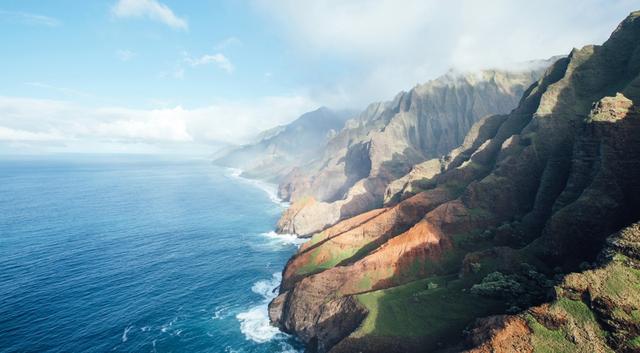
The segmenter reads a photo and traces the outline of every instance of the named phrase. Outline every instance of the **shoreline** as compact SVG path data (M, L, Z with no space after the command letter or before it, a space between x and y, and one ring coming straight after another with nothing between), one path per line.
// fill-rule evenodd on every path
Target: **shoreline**
M229 172L229 176L237 180L250 184L263 191L268 195L272 202L276 203L284 209L288 208L290 205L290 203L285 201L278 197L277 192L278 185L276 184L270 183L260 179L255 179L249 178L242 176L242 169L230 167L223 167Z
M268 304L277 296L277 292L282 280L282 274L283 268L273 274L270 279L263 279L256 282L251 286L251 291L263 297L262 302L249 308L246 310L237 314L236 317L240 324L240 331L244 334L246 339L251 340L257 343L264 343L276 340L281 342L282 353L301 353L283 340L292 338L297 340L296 336L283 332L277 327L272 325L269 319L268 310ZM290 204L277 197L277 185L260 180L248 178L241 176L242 170L238 168L225 167L229 177L250 185L265 192L271 201L279 207L283 213ZM275 230L260 233L261 236L275 241L281 244L288 246L292 245L298 248L309 239L301 238L294 234L280 234L275 232Z

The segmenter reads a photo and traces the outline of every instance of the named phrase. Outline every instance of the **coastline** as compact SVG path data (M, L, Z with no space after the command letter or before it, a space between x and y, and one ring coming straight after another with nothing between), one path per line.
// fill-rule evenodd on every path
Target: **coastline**
M264 279L256 282L251 286L251 291L265 298L260 304L251 307L245 311L238 313L236 317L240 324L240 329L247 339L259 343L265 343L274 340L281 341L282 353L299 353L284 340L296 337L286 333L271 324L268 313L268 304L277 296L278 290L282 280L282 268L279 272L274 272L270 279ZM251 185L265 192L273 203L279 206L283 212L290 204L281 200L277 195L277 185L260 180L247 178L242 176L242 169L227 167L227 176L234 179ZM275 229L270 231L261 233L260 235L283 245L293 245L298 248L309 239L300 238L293 234L280 234L275 232Z
M229 173L228 175L233 178L252 185L264 191L268 195L272 202L276 203L284 209L288 208L290 205L290 203L285 201L278 197L277 192L277 184L273 184L259 179L253 179L242 176L243 171L238 168L228 167L224 167Z

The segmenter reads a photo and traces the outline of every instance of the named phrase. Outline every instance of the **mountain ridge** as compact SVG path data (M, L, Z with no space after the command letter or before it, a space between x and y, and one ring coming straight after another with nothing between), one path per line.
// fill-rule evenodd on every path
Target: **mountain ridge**
M516 106L521 95L529 84L542 74L544 66L550 61L538 61L538 67L532 71L514 71L484 70L477 72L455 73L451 72L438 78L416 86L408 92L400 92L390 101L370 104L359 116L348 121L343 130L327 143L327 148L321 158L294 170L280 183L278 196L293 203L291 209L286 212L278 223L278 231L282 233L293 233L304 236L323 229L342 219L382 205L384 192L389 183L407 173L414 164L436 157L441 156L460 144L473 124L483 116L498 113L507 113Z
M637 103L640 99L640 12L632 12L603 45L578 48L549 67L541 78L525 90L517 107L509 113L481 119L460 148L417 188L389 198L387 205L345 219L313 235L286 264L278 297L271 302L268 312L273 323L307 343L312 352L411 352L416 351L471 352L606 351L635 352L640 328L638 291L626 289L637 281L638 226L632 226L613 238L606 238L640 220L640 116ZM613 262L598 262L598 257L616 244ZM591 288L594 283L611 283L616 279L623 282ZM490 317L471 326L474 320Z
M341 129L352 112L348 110L333 110L326 107L322 107L303 114L289 124L281 125L262 132L251 142L241 146L230 148L214 158L214 164L241 169L243 176L256 179L261 179L276 183L295 166L305 163L306 160L315 158L318 153L323 149L326 143L336 131Z

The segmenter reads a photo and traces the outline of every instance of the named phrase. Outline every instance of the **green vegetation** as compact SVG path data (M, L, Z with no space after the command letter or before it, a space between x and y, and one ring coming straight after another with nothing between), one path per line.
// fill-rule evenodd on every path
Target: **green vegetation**
M562 325L558 328L549 328L545 326L530 315L525 316L526 319L533 332L532 339L532 343L536 352L547 353L568 352L586 352L590 351L607 352L613 352L605 342L606 333L599 325L594 314L584 302L577 300L572 300L565 298L560 298L550 306L549 311L566 319L567 323Z
M549 329L542 325L530 315L526 316L529 327L533 330L532 339L532 343L536 353L572 353L578 351L576 345L572 342L568 340L563 331L559 329L555 330Z
M310 259L306 264L298 269L297 274L304 275L317 273L336 266L345 261L356 261L367 255L379 245L375 242L370 242L360 247L352 247L341 249L332 246L332 244L323 245L310 251ZM318 260L319 255L327 253L327 252L331 255L323 261Z
M468 184L453 180L449 180L443 184L443 187L449 191L455 197L457 197L462 194L462 193L466 188Z
M572 316L575 321L580 324L593 324L597 325L595 316L593 313L585 303L581 301L572 300L565 298L560 298L553 304L559 307Z
M393 288L361 294L356 297L368 310L369 314L355 335L419 337L435 342L444 340L448 337L455 338L459 336L464 328L475 318L491 314L504 309L501 301L474 295L469 292L465 283L455 275L448 276L433 277L416 281Z
M640 270L623 265L630 260L622 255L613 260L616 262L608 267L608 270L612 272L607 277L604 286L606 293L612 296L617 297L623 296L629 298L633 298L636 303L640 303Z
M306 246L312 246L324 240L325 240L326 237L324 232L320 232L313 235Z
M536 352L549 353L554 352L613 352L612 347L619 351L640 351L640 338L637 334L637 329L640 325L640 270L628 265L634 261L617 252L609 262L590 270L568 275L556 289L557 297L546 310L546 316L560 318L554 327L545 326L545 320L536 319L533 315L527 314L525 318L532 330L532 343ZM606 307L596 311L591 308L595 300ZM606 314L602 316L602 309L605 309ZM607 323L603 327L600 323ZM586 302L579 298L585 298Z
M378 248L380 244L376 241L373 241L366 244L359 249L351 256L340 261L341 262L347 261L352 263L363 258L369 254L374 250Z
M366 291L371 289L373 284L373 282L371 278L368 274L364 274L364 276L358 281L357 286L358 291Z
M492 213L482 208L470 208L468 210L470 217L476 220L490 219L492 217Z
M437 182L435 179L431 178L420 178L422 179L415 180L411 182L411 188L413 192L419 192L428 190L433 189L437 186Z
M464 233L460 233L452 235L451 239L454 245L454 249L462 249L465 253L484 249L494 246L490 239L488 239L479 229Z
M492 272L483 279L481 283L474 285L471 289L471 293L484 296L499 298L509 298L521 295L525 290L518 280L516 276L510 275L505 275L500 272Z
M335 266L344 260L350 258L357 253L358 249L354 248L344 249L335 251L331 250L331 256L325 260L320 262L317 259L320 253L328 250L324 247L320 247L315 249L311 250L309 261L303 266L298 269L297 274L302 275L312 274L320 272Z

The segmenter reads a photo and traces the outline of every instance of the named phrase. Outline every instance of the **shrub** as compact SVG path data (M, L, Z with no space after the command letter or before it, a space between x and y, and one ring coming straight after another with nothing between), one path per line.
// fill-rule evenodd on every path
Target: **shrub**
M508 298L523 292L522 286L513 275L506 275L500 272L492 272L485 277L479 284L474 285L471 289L471 293L478 295L499 298Z

